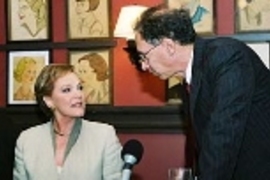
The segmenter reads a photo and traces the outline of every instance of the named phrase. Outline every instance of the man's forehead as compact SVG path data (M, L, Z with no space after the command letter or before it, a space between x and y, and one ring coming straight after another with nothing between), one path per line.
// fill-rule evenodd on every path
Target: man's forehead
M146 46L149 44L144 40L146 39L142 39L144 38L138 33L136 33L135 36L135 41L137 46Z

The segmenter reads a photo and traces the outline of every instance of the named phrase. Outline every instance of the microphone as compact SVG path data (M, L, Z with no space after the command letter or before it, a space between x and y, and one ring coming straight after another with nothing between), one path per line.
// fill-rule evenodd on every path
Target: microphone
M124 162L124 164L122 174L122 180L129 180L132 172L132 169L134 165L139 163L142 157L143 153L144 150L142 145L139 141L135 139L132 139L125 143L125 144L121 152L121 156Z

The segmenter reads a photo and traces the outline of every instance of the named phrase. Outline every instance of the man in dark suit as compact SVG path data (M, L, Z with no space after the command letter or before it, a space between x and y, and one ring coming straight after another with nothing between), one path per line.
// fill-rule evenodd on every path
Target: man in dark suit
M197 36L187 11L179 9L170 10L163 6L156 6L149 9L142 14L140 19L135 26L135 39L138 52L140 53L142 70L147 70L162 79L167 79L173 76L184 76L191 87L190 92L190 112L197 143L198 155L198 180L270 180L270 80L270 72L260 59L257 54L244 43L235 39L222 37L216 38L203 39Z

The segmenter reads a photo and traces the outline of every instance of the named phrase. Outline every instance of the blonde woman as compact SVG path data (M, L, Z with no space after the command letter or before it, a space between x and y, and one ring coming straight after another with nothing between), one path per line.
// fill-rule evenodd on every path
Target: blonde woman
M21 58L20 58L14 70L14 78L17 82L19 85L14 94L14 100L35 100L34 95L33 88L33 84L36 77L37 71L37 64L36 60L30 57L23 57Z
M15 150L15 158L13 180L117 180L121 179L121 171L123 164L120 156L122 147L113 126L103 123L95 122L88 120L82 118L85 112L85 105L83 89L80 79L74 71L73 66L66 64L51 64L44 67L37 78L35 85L35 94L37 101L42 111L48 115L49 122L30 128L22 132L18 138Z

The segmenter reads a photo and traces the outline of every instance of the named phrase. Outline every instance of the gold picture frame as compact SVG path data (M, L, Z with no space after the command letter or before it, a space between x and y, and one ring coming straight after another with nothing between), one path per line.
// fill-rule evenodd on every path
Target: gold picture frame
M8 20L7 18L8 26L8 41L43 41L49 39L49 22L48 18L49 10L49 0L7 0L8 6Z
M190 15L195 29L198 34L203 35L213 35L214 33L215 26L214 21L214 0L189 0L185 1L175 0L167 0L168 6L171 8L182 8L187 9L190 11Z
M269 31L270 29L270 25L269 21L270 17L270 1L268 0L257 1L251 0L248 2L245 0L236 0L235 3L235 31L239 33L265 31Z
M103 49L101 50L84 50L80 51L74 50L69 52L69 63L75 67L75 71L81 79L85 96L86 103L89 105L110 105L112 102L112 76L111 65L110 60L111 54L110 50Z
M79 39L100 38L107 38L111 36L110 33L109 6L110 8L109 0L68 0L67 3L67 17L68 39L73 40Z
M8 64L9 68L8 69L8 104L37 104L34 96L34 84L37 77L42 68L49 63L49 51L10 51L8 59L9 59Z
M172 77L168 79L166 83L166 98L167 104L171 105L178 104L182 104L183 100L184 93L184 89L182 88L186 88L183 85L183 81L184 81L183 77Z

